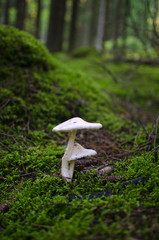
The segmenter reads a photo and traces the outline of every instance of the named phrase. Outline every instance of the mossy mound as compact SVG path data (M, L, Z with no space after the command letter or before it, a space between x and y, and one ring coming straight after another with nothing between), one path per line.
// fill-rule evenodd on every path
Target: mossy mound
M99 83L95 81L89 76L82 72L67 68L63 62L56 61L55 57L51 56L47 49L33 37L26 33L10 27L4 26L0 28L0 50L1 54L0 65L0 75L1 79L0 88L1 92L0 99L2 103L1 113L2 119L2 125L10 128L11 129L19 127L24 130L29 129L33 130L46 129L49 123L56 124L74 116L80 116L88 120L95 121L99 120L108 125L117 121L124 125L123 121L113 115L110 109L111 104L111 100L108 94L105 93Z
M50 64L49 59L50 61L50 56L46 48L38 41L27 33L19 31L16 29L11 27L3 26L0 29L0 34L1 40L0 45L1 53L0 64L10 66L8 65L13 66L28 67L37 66L38 68L42 67L45 70L49 68Z
M0 88L1 92L0 99L3 104L1 109L2 119L2 124L6 124L10 127L16 126L20 126L24 128L28 120L27 119L31 118L30 127L34 129L41 126L38 124L46 125L44 118L51 116L53 122L56 115L54 108L49 108L51 102L51 106L55 106L55 96L54 92L53 81L50 77L50 72L54 70L58 65L56 61L52 58L45 47L34 38L25 32L21 32L16 29L9 27L4 26L0 28L0 40L1 38L0 47L1 56L0 61L0 73L1 81ZM50 116L48 114L50 110ZM39 121L40 117L42 119Z

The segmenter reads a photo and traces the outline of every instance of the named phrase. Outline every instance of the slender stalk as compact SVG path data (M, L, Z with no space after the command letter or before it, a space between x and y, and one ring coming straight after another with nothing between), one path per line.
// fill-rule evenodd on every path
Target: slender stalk
M74 168L76 160L72 160L68 163L70 164L69 167L70 178L72 179L74 171Z
M69 160L70 160L74 146L74 142L76 134L76 130L74 130L70 132L70 134L68 144L66 150L62 159L62 165L61 172L63 177L66 178L67 181L70 181L72 179L73 173L72 171L74 170L74 166L72 162L74 162L75 165L75 162L73 161L70 162Z

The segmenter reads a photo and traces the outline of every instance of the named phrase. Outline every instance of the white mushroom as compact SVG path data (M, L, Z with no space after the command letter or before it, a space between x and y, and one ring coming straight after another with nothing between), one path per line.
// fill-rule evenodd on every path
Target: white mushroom
M72 160L76 160L84 157L96 155L98 153L94 150L90 149L86 149L79 144L77 143L75 143L74 146L70 160L70 161Z
M77 143L75 143L74 146L70 160L70 176L72 180L74 170L75 160L86 157L95 155L98 153L94 150L90 149L86 149L79 144Z
M76 134L76 131L80 129L98 129L102 127L103 126L99 123L91 123L87 122L82 119L78 117L75 117L62 123L53 128L53 131L57 132L58 131L66 131L70 132L69 141L63 157L62 160L62 164L61 173L64 178L68 181L71 181L73 174L75 162L75 160L80 158L88 156L95 155L96 153L94 150L88 149L83 148L80 144L74 143Z

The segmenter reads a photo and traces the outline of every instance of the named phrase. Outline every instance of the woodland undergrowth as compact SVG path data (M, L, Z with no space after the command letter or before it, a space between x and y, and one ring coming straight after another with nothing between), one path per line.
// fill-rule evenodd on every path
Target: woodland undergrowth
M44 46L28 34L9 27L0 27L0 49L1 53L0 64L0 113L1 122L0 128L0 239L4 240L21 239L49 240L54 239L64 239L68 240L79 239L83 240L104 239L158 239L159 235L159 174L159 159L158 155L159 139L159 119L158 115L159 93L158 77L159 73L158 67L139 65L136 69L130 64L115 64L107 62L106 57L93 50L77 52L70 56L63 54L51 55ZM100 122L104 127L94 134L89 132L79 134L77 138L99 150L99 156L92 159L87 159L76 165L75 174L72 182L68 183L62 179L60 173L62 156L66 147L67 136L60 133L53 134L52 127L76 115L88 121ZM100 170L108 165L114 168L110 176L95 174ZM101 194L110 192L109 196ZM136 185L135 179L139 179ZM93 192L94 197L90 197Z

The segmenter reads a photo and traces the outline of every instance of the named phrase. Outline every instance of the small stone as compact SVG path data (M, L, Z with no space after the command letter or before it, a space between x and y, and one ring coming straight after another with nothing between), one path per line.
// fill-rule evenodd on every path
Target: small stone
M7 202L5 202L1 204L0 207L0 213L4 213L8 211L9 211L9 206Z
M95 173L95 176L101 176L107 174L111 174L113 170L112 167L108 166L106 167L105 167L99 170Z

